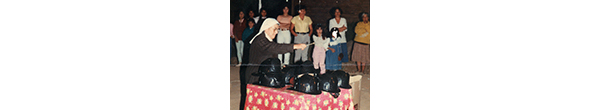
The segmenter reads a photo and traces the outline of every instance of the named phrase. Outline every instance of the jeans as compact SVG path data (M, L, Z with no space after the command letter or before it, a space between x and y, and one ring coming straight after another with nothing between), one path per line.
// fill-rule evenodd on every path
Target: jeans
M243 48L244 44L242 40L240 40L236 42L237 54L238 62L240 62L241 64L242 60L243 50L244 50Z

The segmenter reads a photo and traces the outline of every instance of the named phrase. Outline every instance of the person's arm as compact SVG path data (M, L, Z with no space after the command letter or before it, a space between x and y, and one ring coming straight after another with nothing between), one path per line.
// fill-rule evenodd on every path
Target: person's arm
M230 36L231 38L235 38L233 31L234 27L234 25L230 23Z
M308 24L309 28L309 35L312 35L313 31L312 25L312 21L310 17L307 17L308 21L309 26Z
M360 24L359 22L355 28L355 32L357 36L362 37L366 37L366 36L368 33L365 27L366 26L360 25Z
M297 36L296 32L294 30L295 26L293 22L292 21L290 31L293 35L295 38Z
M340 25L342 25L342 26L339 30L341 31L339 32L343 32L342 33L347 31L347 23L345 19L346 18L340 18Z
M309 35L312 35L313 31L312 24L310 24L309 27Z
M329 48L329 40L328 39L324 39L326 40L322 40L324 41L324 45L323 45L326 51L330 49L331 49L333 53L335 51L331 48Z
M306 44L282 44L271 42L267 42L263 47L264 50L263 51L268 53L269 54L283 54L289 52L291 52L296 49L304 49L306 48Z

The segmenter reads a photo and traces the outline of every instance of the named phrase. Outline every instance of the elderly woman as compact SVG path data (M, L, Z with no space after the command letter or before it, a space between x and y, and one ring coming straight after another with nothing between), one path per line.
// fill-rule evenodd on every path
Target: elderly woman
M251 73L258 72L259 65L265 60L269 58L277 58L277 55L284 53L291 52L295 49L305 49L307 45L305 44L280 44L273 41L277 34L279 28L279 24L276 19L268 18L263 21L258 34L249 41L250 45L250 49L248 51L249 57L247 66L243 66L240 71L240 84L241 82L240 91L241 96L240 105L240 109L243 109L246 96L246 84L254 83L254 82L258 81L258 77L252 76Z
M365 12L359 14L360 22L358 23L357 24L355 28L356 36L354 40L355 41L353 49L354 49L352 55L352 60L357 62L357 67L358 71L364 73L365 69L365 65L369 63L370 61L370 29L369 14Z
M279 28L279 24L277 20L272 18L267 18L262 24L258 34L250 41L249 58L248 66L246 70L246 76L247 82L252 83L250 82L255 82L256 78L249 78L250 74L258 71L259 64L263 61L269 58L277 58L277 55L289 52L291 52L295 49L300 49L304 50L307 45L305 44L280 44L273 41L277 34Z

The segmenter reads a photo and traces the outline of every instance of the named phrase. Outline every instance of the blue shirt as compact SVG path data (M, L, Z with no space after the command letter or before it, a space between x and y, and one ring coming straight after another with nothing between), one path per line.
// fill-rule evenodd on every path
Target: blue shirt
M250 36L253 32L254 28L247 28L243 31L242 35L242 39L244 42L247 38L251 37Z

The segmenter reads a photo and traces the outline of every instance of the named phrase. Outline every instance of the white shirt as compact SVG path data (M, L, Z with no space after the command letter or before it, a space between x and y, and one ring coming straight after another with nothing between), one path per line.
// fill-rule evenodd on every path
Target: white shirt
M326 38L324 41L322 37L324 37L325 36L318 37L315 35L314 35L312 36L316 47L322 47L326 50L325 51L329 50L327 49L329 46L329 39Z
M259 16L253 18L255 23L256 23L260 22L257 20L259 20Z
M335 18L330 19L329 22L329 30L330 30L335 27L340 28L344 26L347 28L348 28L347 23L345 18L341 17L340 19L340 23L338 24L335 19ZM347 29L343 31L340 31L341 38L339 42L340 43L347 43L345 34L348 29Z

